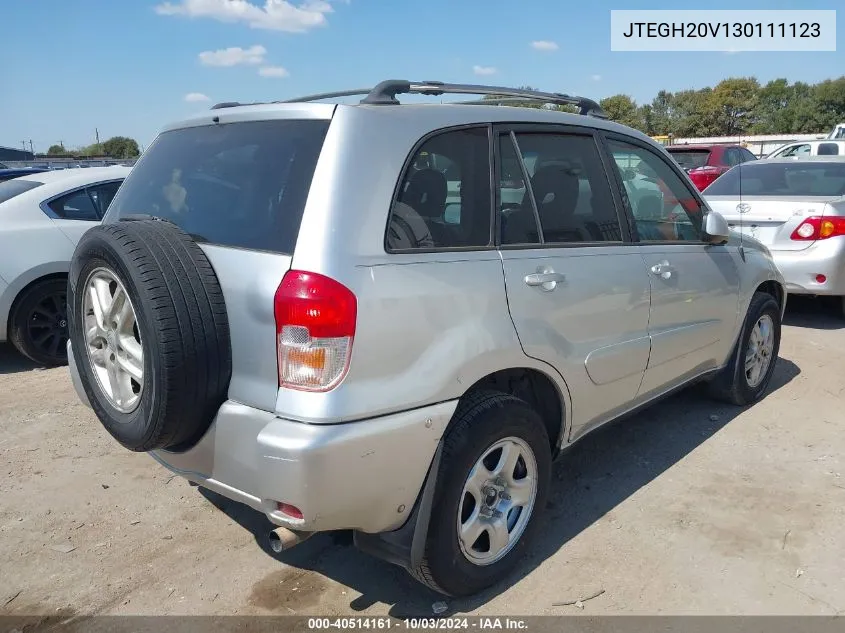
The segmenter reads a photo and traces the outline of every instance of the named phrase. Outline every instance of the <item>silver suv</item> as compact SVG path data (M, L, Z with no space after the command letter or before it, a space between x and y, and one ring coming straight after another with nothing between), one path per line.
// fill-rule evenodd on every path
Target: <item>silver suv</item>
M548 491L552 460L588 432L696 380L709 380L713 394L741 406L762 398L775 367L786 293L767 249L753 239L735 242L723 218L711 210L663 147L637 131L607 121L597 103L580 97L482 86L387 80L371 90L318 95L286 103L222 104L162 131L125 180L102 223L82 237L72 261L69 286L71 371L77 390L109 432L128 450L147 452L175 474L262 512L276 526L270 542L278 552L321 530L352 530L357 547L408 568L417 579L447 595L470 595L502 579L516 564L540 522ZM395 96L473 94L487 98L460 103L400 105ZM356 94L366 95L356 105L317 102ZM544 104L572 107L579 113L565 113ZM545 107L500 107L529 102Z

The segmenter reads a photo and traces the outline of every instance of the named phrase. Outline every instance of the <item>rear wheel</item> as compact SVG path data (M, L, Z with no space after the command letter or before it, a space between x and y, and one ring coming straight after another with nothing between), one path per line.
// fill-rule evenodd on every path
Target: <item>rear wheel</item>
M482 392L467 398L456 413L456 423L445 438L432 515L422 564L411 572L416 578L436 591L453 596L474 594L502 580L518 563L537 526L537 515L545 506L551 463L551 452L545 426L537 413L525 402L511 395L495 392Z
M776 365L781 337L781 309L776 299L767 293L758 292L752 297L740 337L728 364L713 381L710 386L712 395L721 400L741 406L748 405L760 399L767 389Z
M50 279L33 284L19 297L13 309L10 321L10 340L19 352L40 365L51 367L65 365L67 361L68 324L67 319L67 281L63 279Z

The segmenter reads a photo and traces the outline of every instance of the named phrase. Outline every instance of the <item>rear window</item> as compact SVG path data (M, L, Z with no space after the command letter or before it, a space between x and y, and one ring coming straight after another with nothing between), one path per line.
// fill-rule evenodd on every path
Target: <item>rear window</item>
M845 163L808 163L804 162L774 163L760 161L735 167L713 182L704 192L707 196L732 196L737 197L741 194L751 196L774 197L799 196L808 197L816 196L835 197L845 195Z
M28 180L15 179L2 182L0 182L0 204L19 195L42 185L44 183Z
M711 152L708 150L680 150L670 149L669 152L679 165L686 170L701 167L706 165L708 161Z
M105 221L110 222L133 215L152 215L172 221L198 240L220 245L287 253L293 252L316 163L329 125L328 121L304 120L276 120L185 128L161 133L139 160L111 203Z

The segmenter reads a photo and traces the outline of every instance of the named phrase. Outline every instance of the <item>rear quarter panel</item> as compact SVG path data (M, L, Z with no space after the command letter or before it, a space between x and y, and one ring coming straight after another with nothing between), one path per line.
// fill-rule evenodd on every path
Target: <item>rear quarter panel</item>
M555 383L569 411L567 390L560 376L549 366L524 356L508 310L501 258L496 250L442 253L387 254L383 242L392 198L405 162L417 141L431 131L461 124L453 108L403 106L399 108L375 106L359 108L338 108L317 165L291 268L319 272L340 281L354 292L358 301L358 319L349 372L341 385L326 394L280 389L276 405L277 414L302 421L331 423L371 417L458 398L479 379L502 368L531 367L543 372ZM466 118L477 116L480 110L465 108Z

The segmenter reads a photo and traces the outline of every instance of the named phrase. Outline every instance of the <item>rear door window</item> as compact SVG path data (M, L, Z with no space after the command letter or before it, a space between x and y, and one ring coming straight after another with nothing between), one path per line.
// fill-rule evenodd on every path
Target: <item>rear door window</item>
M49 208L61 219L91 221L98 221L100 217L94 202L91 197L85 189L81 189L55 199L48 203Z
M110 205L106 218L108 222L135 215L152 215L172 221L198 240L220 245L285 253L293 253L316 164L329 126L329 121L305 120L275 120L184 128L165 132L158 136L137 163Z
M499 198L501 241L504 245L621 242L623 237L607 174L604 168L593 136L572 134L517 132L513 137L505 135L499 137L500 162L506 170L500 179ZM523 173L530 187L523 187L521 196L513 196L513 190L505 186L516 177L509 165L518 164L521 159L524 165Z

